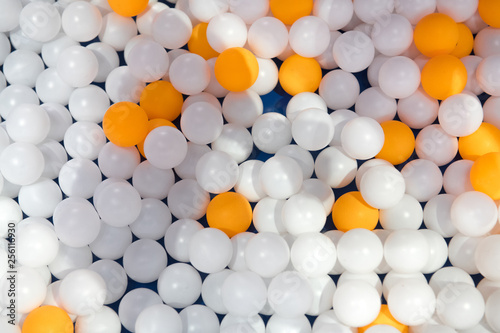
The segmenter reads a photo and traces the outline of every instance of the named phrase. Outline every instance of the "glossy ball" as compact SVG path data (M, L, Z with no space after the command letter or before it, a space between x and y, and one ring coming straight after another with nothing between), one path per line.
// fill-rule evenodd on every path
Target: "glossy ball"
M282 215L283 224L288 232L293 235L297 235L309 232L318 232L322 230L326 221L326 215L321 201L315 195L304 193L298 193L291 196L283 206Z
M379 213L378 209L369 206L363 198L360 192L354 191L342 195L335 202L332 209L332 218L336 228L344 232L356 228L364 228L370 230L374 230L379 218Z
M451 207L451 219L453 224L461 234L471 237L477 237L485 235L498 223L498 210L492 198L481 192L473 191L465 192L456 197Z
M403 229L393 231L387 238L384 244L384 258L392 269L401 273L408 273L419 272L427 263L430 255L429 246L425 236L420 233L416 230Z
M406 325L419 325L423 324L433 316L436 308L436 297L433 291L426 282L414 279L401 279L391 289L388 298L388 305L390 312L399 323Z
M336 310L336 314L341 323L353 327L359 327L367 325L377 318L379 312L381 307L381 300L378 293L374 287L363 281L348 281L337 288L333 298L333 306Z
M363 160L372 158L380 152L384 143L384 132L380 124L372 118L364 117L358 117L347 122L342 130L341 137L342 148L346 151L347 154L354 158Z

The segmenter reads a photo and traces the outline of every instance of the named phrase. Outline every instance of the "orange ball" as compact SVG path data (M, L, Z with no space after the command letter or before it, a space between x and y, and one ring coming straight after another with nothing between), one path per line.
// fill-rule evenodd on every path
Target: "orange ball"
M154 129L158 127L165 126L170 126L174 128L177 128L173 123L165 119L159 118L155 119L152 119L148 121L148 134ZM144 151L144 144L146 137L144 140L137 144L137 148L141 154L142 156L146 158Z
M372 230L376 227L379 217L379 213L378 209L372 207L366 203L359 191L353 191L344 194L337 199L332 208L332 216L333 222L337 229L344 232L357 228L362 228Z
M381 123L381 126L384 132L385 139L384 144L380 152L375 157L386 160L394 165L400 164L406 161L413 153L415 146L415 137L411 129L405 124L399 121L393 120Z
M417 48L421 53L429 57L433 57L439 55L450 54L455 48L459 39L459 29L456 22L450 17L441 13L432 13L422 18L417 24L414 30L414 41Z
M497 0L479 0L478 7L478 11L480 16L484 22L491 26L495 28L500 28L500 2Z
M140 105L146 112L149 119L162 118L171 121L175 120L180 115L183 103L183 97L181 93L175 89L171 83L166 81L155 81L146 86L143 90L140 97Z
M148 118L146 112L139 105L129 102L120 102L110 106L104 116L102 124L104 133L109 140L115 144L122 147L128 147L133 146L144 140L148 132Z
M122 16L129 17L136 16L143 12L147 8L149 1L147 0L108 0L108 3L113 11L118 14Z
M197 54L201 56L206 60L216 57L220 54L212 48L208 42L207 37L206 30L207 32L208 23L202 22L193 27L192 35L189 40L187 45L190 52Z
M259 66L256 57L249 50L239 47L235 47L224 50L217 58L214 68L215 76L220 85L229 91L238 92L246 90L252 86L257 79L259 72Z
M494 200L500 200L500 152L491 152L480 157L473 163L470 173L470 179L474 190L485 193Z
M458 146L459 144L459 152L462 158L474 161L482 155L492 152L500 152L500 129L493 125L492 124L483 122L475 132L467 136L459 137Z
M313 0L270 0L270 8L273 16L280 20L287 25L291 25L298 19L302 17L310 14L313 8Z
M321 67L315 59L311 58L306 58L296 54L287 58L282 64L279 70L279 76L278 76L281 87L289 94L293 96L302 92L313 92L317 90L320 84L322 77L322 72Z
M252 221L252 209L247 199L241 194L233 192L226 192L216 195L210 202L207 208L206 216L208 225L213 228L217 228L226 233L229 238L248 229Z
M22 326L22 333L73 333L74 331L73 322L67 313L59 307L49 305L45 305L35 309L28 314Z
M461 58L470 55L473 49L474 42L474 38L472 33L470 29L463 23L457 24L459 32L459 38L456 46L450 54L457 57L457 58Z
M426 93L432 97L440 100L444 100L448 97L462 92L466 85L467 81L467 71L465 66L457 57L450 55L440 55L432 58L424 65L421 74L421 80L422 86Z
M358 328L358 333L363 333L371 327L377 325L388 325L394 327L402 333L409 333L409 327L397 321L389 311L388 305L382 303L381 309L378 316L373 322L366 326Z

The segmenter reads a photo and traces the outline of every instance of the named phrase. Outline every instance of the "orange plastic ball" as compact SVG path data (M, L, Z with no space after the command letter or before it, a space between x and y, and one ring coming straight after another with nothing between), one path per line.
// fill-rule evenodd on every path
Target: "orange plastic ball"
M451 96L462 92L466 85L467 81L467 71L465 66L457 57L450 55L441 55L431 58L424 66L421 73L421 80L422 86L426 93L432 97L441 100L443 100Z
M461 58L470 55L473 49L474 42L474 38L472 33L470 29L463 23L457 24L459 32L459 38L456 46L454 50L449 54Z
M121 16L130 17L136 16L143 12L147 8L149 1L147 0L108 0L108 3L113 11Z
M180 115L183 103L183 97L181 93L175 89L171 83L166 81L155 81L146 86L143 90L140 97L140 105L146 112L149 119L162 118L171 121L175 120Z
M233 192L226 192L216 195L210 202L207 208L206 216L208 225L213 228L217 228L226 233L229 238L237 234L248 230L252 220L252 209L247 199L241 194Z
M335 227L339 230L345 232L352 229L361 228L372 230L376 227L379 217L379 213L378 209L372 207L366 203L359 191L353 191L344 194L337 199L332 208L332 217Z
M313 0L270 0L270 8L273 16L280 20L287 25L291 25L298 19L302 17L310 14L313 8Z
M155 119L152 119L148 121L148 134L154 129L158 127L165 126L170 126L174 128L177 128L173 123L165 119L159 118ZM137 148L143 157L146 157L144 151L144 144L146 137L144 140L137 144Z
M417 48L424 56L433 57L439 55L450 54L455 48L459 39L459 29L456 22L450 17L441 13L432 13L422 18L415 27L414 32L414 41Z
M311 58L306 58L296 54L287 58L282 64L279 70L279 76L278 76L281 87L289 94L293 96L302 92L313 92L317 90L320 84L322 77L322 72L321 67L315 59Z
M470 179L474 190L485 193L494 200L500 200L500 152L492 152L479 157L472 166L470 173Z
M217 58L214 68L215 76L220 85L229 91L238 92L246 90L252 86L257 79L259 72L259 66L256 57L249 50L239 47L235 47L224 50Z
M385 138L384 144L380 152L375 157L386 160L394 165L400 164L406 161L413 153L415 146L415 137L411 129L405 124L399 121L393 120L381 123L381 126L384 132Z
M381 309L378 316L373 322L366 326L358 328L358 333L363 333L371 327L377 325L388 325L394 327L402 333L409 333L409 327L397 321L389 311L388 305L382 303Z
M497 0L479 0L478 7L478 11L480 16L484 22L491 26L495 28L500 28L500 2Z
M189 40L187 45L190 52L197 54L204 58L206 60L216 57L220 54L212 48L208 42L207 37L206 30L207 32L208 23L202 22L193 27L192 35Z
M459 152L462 158L474 161L482 155L493 152L500 152L500 129L493 125L492 124L483 122L475 132L467 136L460 137L458 142L459 148Z
M22 326L22 333L73 333L74 329L72 320L66 312L60 308L55 306L45 305L35 309L28 314Z
M148 132L148 118L146 112L139 105L129 102L120 102L110 106L104 116L102 124L104 133L109 140L115 144L122 147L128 147L133 146L144 140Z

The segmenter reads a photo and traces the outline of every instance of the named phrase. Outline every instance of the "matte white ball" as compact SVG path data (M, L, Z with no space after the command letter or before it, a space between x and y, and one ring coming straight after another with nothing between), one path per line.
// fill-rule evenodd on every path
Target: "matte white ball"
M149 40L144 40L139 42L131 48L128 54L127 60L131 73L137 78L145 82L152 82L160 79L168 72L169 64L170 66L169 58L165 49L157 42Z
M333 146L322 150L316 159L314 168L317 178L323 181L332 188L341 188L346 186L352 182L356 176L357 166L356 160L350 156L340 147ZM335 169L335 173L331 171Z
M199 304L196 304L183 309L179 314L181 317L183 327L186 327L188 331L193 332L220 333L219 320L214 311L207 307Z
M261 276L254 272L250 271L243 271L241 272L235 272L229 275L224 281L221 288L221 296L223 304L227 308L229 313L236 316L251 317L249 316L257 315L264 305L267 299L267 287Z
M498 223L498 210L493 200L484 193L476 191L469 191L461 194L456 197L451 206L451 219L453 224L461 234L471 237L478 237L486 234Z
M313 298L312 290L306 278L296 271L284 271L273 278L268 287L268 299L271 306L277 314L287 318L293 318L305 314L312 304Z
M222 300L221 291L222 286L224 282L234 271L227 269L225 269L219 272L208 274L204 280L202 286L202 292L201 290L202 299L205 305L218 314L227 314L228 310L225 306Z
M415 141L415 151L420 158L432 161L438 166L442 166L451 162L455 157L458 151L458 141L456 137L448 134L438 123L424 127L418 134Z
M200 186L206 191L212 193L219 193L226 192L232 188L238 180L239 172L238 166L235 160L228 154L224 152L215 150L207 153L200 158L196 167L196 179Z
M62 28L69 37L78 42L87 42L98 36L102 26L102 15L98 8L94 4L83 1L76 1L69 4L64 10L61 18Z
M98 310L103 306L106 294L106 284L103 278L97 273L88 269L80 269L70 273L62 280L59 291L60 295L61 303L64 309L70 313L78 315L88 315L93 313Z
M98 42L87 45L88 49L92 50L98 61L98 71L94 81L100 83L105 82L107 77L112 70L119 67L119 58L117 52L113 47L108 44L101 42Z
M427 228L436 231L444 237L448 238L454 236L458 231L452 222L451 217L451 207L456 195L448 194L439 194L431 199L427 202L424 208L424 222Z
M175 128L167 126L161 126L151 131L147 136L144 143L144 152L149 162L154 166L161 169L170 169L180 164L184 159L187 153L187 141L183 134Z
M399 281L392 287L388 297L388 302L389 310L396 320L406 325L414 325L414 326L423 324L433 316L436 308L436 297L430 286L425 282L413 279L409 279L407 280Z
M346 0L337 1L333 0L321 0L314 3L313 11L313 15L317 16L321 18L326 22L327 22L328 26L331 31L338 30L342 29L348 24L351 19L353 15L353 3Z
M397 103L395 99L383 92L380 87L370 87L362 92L356 99L355 107L355 111L358 116L373 118L380 123L394 119L397 111Z
M120 320L122 324L127 330L134 331L136 322L138 318L142 311L153 305L157 305L162 304L162 300L158 294L150 289L146 288L137 288L128 292L121 300L118 309L118 313Z
M83 333L102 333L106 332L111 333L119 333L121 330L121 323L118 314L112 309L104 305L102 308L98 310L94 313L86 316L81 316L77 317L76 322L75 328L78 332Z
M25 214L29 216L48 218L52 216L56 207L62 200L62 193L57 183L47 178L40 177L37 181L29 185L22 186L19 192L18 199L20 206Z
M393 167L381 165L373 167L367 170L361 179L360 186L360 191L365 201L371 206L380 209L387 209L393 207L401 201L405 193L405 180L399 171Z
M371 34L371 38L376 49L381 53L388 56L396 56L400 55L409 48L413 40L413 28L408 19L401 15L397 14L390 14L388 15L374 24Z
M438 195L441 190L443 181L442 178L442 174L438 166L434 162L423 159L420 159L411 161L405 165L401 171L401 173L405 179L406 189L406 193L411 195L421 202L426 202Z
M263 102L257 93L252 90L248 90L241 92L229 92L224 99L222 105L222 111L224 118L228 123L232 123L243 126L246 128L252 127L257 119L263 112Z
M53 4L44 2L31 2L26 4L19 15L19 25L23 33L29 38L39 42L46 42L54 38L61 28L61 17L57 9Z
M389 208L380 210L380 215L379 220L383 229L387 230L410 229L418 230L422 224L423 218L423 209L419 202L413 197L407 194L404 194L401 200L395 205Z
M176 49L180 48L186 44L191 36L193 26L188 16L181 10L174 8L167 8L158 13L153 20L151 28L152 35L155 40L165 48L170 49Z
M405 98L411 96L418 88L420 84L420 71L416 63L412 59L402 56L398 56L386 60L380 69L378 82L383 92L389 96L395 98Z
M330 238L318 232L300 234L293 243L290 254L292 264L297 271L309 278L318 278L327 275L333 268L337 259L336 250L335 246Z
M230 262L233 250L231 241L226 234L218 229L210 228L205 228L195 233L192 237L189 246L189 259L192 265L198 270L205 273L213 273L224 269Z
M202 92L208 85L210 81L210 68L205 59L196 54L189 53L178 56L170 65L169 74L170 81L176 90L187 95L193 95Z
M327 106L332 110L345 109L349 108L354 105L360 93L360 88L359 83L355 76L347 71L339 69L331 71L324 75L320 83L319 90L319 94L323 99Z
M137 318L135 325L135 332L140 333L161 333L159 332L169 333L180 332L182 329L182 322L180 317L176 310L169 306L164 304L156 304L148 307L141 311L141 312Z
M57 72L64 82L73 87L82 87L91 83L95 78L98 72L98 63L97 58L91 50L81 46L71 46L62 51L58 59Z
M325 51L329 44L330 38L330 34L328 24L321 18L314 16L305 16L296 20L292 25L289 32L289 40L290 46L294 52L304 57L312 58L320 55Z
M159 276L157 284L158 288L158 292L164 303L175 308L184 308L195 303L200 296L202 287L202 281L199 273L193 266L183 263L174 263L164 269Z
M252 23L248 31L248 43L252 51L257 57L270 59L279 56L285 49L288 42L288 31L284 23L273 17L262 17Z
M478 269L482 275L486 278L496 281L500 280L500 270L497 265L495 265L496 260L500 257L500 247L498 241L500 238L498 235L490 235L485 238L481 241L476 249L475 256L475 261Z
M240 17L235 14L229 13L221 13L211 19L207 27L207 41L214 50L220 53L229 48L236 47L242 47L245 45L247 38L247 28L245 22Z
M8 55L5 59L3 66L3 74L5 75L5 79L11 84L21 84L30 87L34 87L38 76L44 69L44 63L38 54L30 50L16 50Z
M415 93L408 97L398 101L397 109L397 113L401 121L408 125L410 128L420 129L433 123L437 117L439 108L439 104L437 100L429 96L423 89L419 88Z
M106 297L104 304L111 304L117 301L122 298L126 291L128 283L128 278L126 273L123 267L115 261L109 259L105 259L96 261L87 268L96 272L103 278L106 283L107 292Z
M358 117L347 122L342 130L341 139L342 147L349 156L356 159L370 159L380 152L384 143L384 134L382 128L378 122L368 117Z
M188 140L197 144L206 144L211 143L217 139L223 130L223 118L219 109L207 102L197 102L187 107L183 112L181 116L181 130Z
M168 206L175 217L179 219L188 218L198 220L206 213L206 209L210 200L210 196L208 192L203 189L194 179L185 179L175 183L171 188L167 200Z
M348 31L339 36L335 42L333 48L333 55L336 62L342 70L353 73L359 72L367 68L373 60L375 53L375 49L372 41L369 36L368 36L362 32L356 31Z
M14 184L21 185L28 185L36 181L43 173L45 161L42 153L34 144L18 142L17 143L13 143L4 149L0 154L0 171L5 179L6 180Z
M320 109L326 112L328 111L327 105L324 99L319 95L315 93L311 92L302 92L293 96L288 102L286 106L286 117L292 122L299 113L304 110L312 108Z
M258 274L264 278L271 278L284 271L288 265L290 260L290 250L287 243L283 237L275 233L263 231L256 234L246 243L245 252L245 259L248 269Z
M59 242L55 231L50 227L36 221L34 221L19 228L17 234L17 244L18 248L17 259L20 265L36 268L50 264L56 258L59 248ZM43 249L43 251L39 251L38 249Z
M339 263L348 271L354 273L367 273L373 271L380 263L384 256L384 252L382 244L380 240L376 235L365 229L353 229L344 233L337 244L337 255Z
M334 126L331 118L328 113L320 109L312 108L301 111L297 116L296 116L292 124L292 137L299 146L310 151L316 151L325 148L333 138L334 132Z
M340 322L345 325L353 327L359 327L367 325L373 321L377 316L380 310L381 304L381 300L377 290L366 282L362 281L349 281L338 287L333 297L333 307L335 308L335 312Z
M393 231L386 239L384 245L384 258L391 268L397 272L404 273L412 273L421 271L427 263L430 255L429 246L425 236L420 233L416 230L402 229Z
M267 112L257 117L254 122L252 128L252 135L254 143L258 149L265 153L272 154L276 153L281 148L291 143L292 139L291 123L284 115L274 112Z
M322 230L326 222L326 216L322 202L315 195L304 193L298 193L291 196L283 206L282 215L282 221L288 233L296 236L304 233L313 232L318 232Z
M277 156L272 157L265 162L260 171L260 177L264 192L271 197L277 199L284 199L288 198L294 194L299 192L303 180L302 171L298 163L290 157L277 155Z
M260 169L264 163L264 162L257 160L249 160L244 162L239 165L239 174L237 182L234 186L235 192L242 194L249 202L258 202L266 196L259 178Z
M98 36L100 41L104 43L108 44L113 47L117 51L123 51L128 41L137 35L137 27L135 21L130 17L125 17L115 13L112 11L103 16L102 26L101 30Z

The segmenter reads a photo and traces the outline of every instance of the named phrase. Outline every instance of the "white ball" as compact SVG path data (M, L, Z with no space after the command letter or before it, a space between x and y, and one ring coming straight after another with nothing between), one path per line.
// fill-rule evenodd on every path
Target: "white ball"
M314 2L313 15L317 16L323 19L328 25L330 31L338 30L344 28L348 24L351 19L353 15L353 3L347 0L342 0L338 1L334 0L320 0Z
M119 67L119 58L117 52L113 47L108 44L100 42L90 44L86 47L91 50L97 58L98 62L98 71L94 81L101 83L106 81L107 77L111 72L114 69Z
M57 67L57 61L58 57L62 51L66 48L71 46L75 46L79 45L78 43L64 33L60 33L50 41L43 44L41 51L41 56L44 62L47 67Z
M202 188L194 179L185 179L175 183L171 188L168 194L167 203L173 215L179 219L188 218L198 220L205 215L208 204L210 201L210 194Z
M150 239L140 239L129 245L123 256L123 266L127 274L131 279L140 283L149 283L157 280L163 270L167 265L167 256L163 247L155 241Z
M75 328L78 332L83 333L92 333L96 332L100 333L104 332L113 333L119 333L121 330L121 325L120 320L117 313L112 309L104 305L102 308L98 310L94 313L86 316L77 316Z
M407 1L403 1L397 2L395 8L395 12L405 17L409 20L412 25L416 25L421 18L436 11L436 0L411 0Z
M412 128L419 129L431 124L436 120L439 108L439 102L435 99L429 96L423 89L419 88L415 93L408 97L398 101L397 109L397 113L400 120Z
M419 230L419 232L425 236L428 242L430 254L429 259L427 263L422 270L423 273L426 274L432 273L444 266L448 258L448 248L447 244L445 240L441 235L434 231L426 229Z
M476 77L479 85L483 91L490 95L495 96L500 96L500 85L493 78L497 76L499 71L500 55L493 55L485 58L480 62L476 70Z
M176 90L187 95L193 95L202 92L208 85L210 81L210 68L205 59L198 55L193 53L189 53L178 56L170 65L169 74L170 81Z
M413 40L413 28L408 19L401 15L397 14L390 14L387 12L388 15L382 18L382 20L377 20L374 25L371 34L371 38L376 49L376 50L385 55L390 56L396 56L400 55L409 48Z
M151 198L142 199L142 208L139 216L130 226L131 231L139 238L147 238L157 240L164 237L167 229L171 224L172 220L172 216L168 207L165 203L157 199Z
M247 271L248 269L245 258L246 246L248 242L255 234L251 232L241 232L241 233L234 235L231 239L232 244L233 248L233 252L231 260L228 265L228 268L234 271Z
M195 332L218 333L220 332L219 321L214 311L207 307L199 304L195 304L184 309L179 313L181 317L183 327L187 327L189 331Z
M381 300L377 290L366 282L362 281L348 281L338 287L333 297L333 306L339 321L345 325L353 327L359 327L367 325L373 321L377 316L380 310L381 304Z
M121 147L116 145L111 142L107 142L102 148L98 156L98 164L101 171L106 178L117 178L128 179L132 177L134 170L140 163L140 155L136 147Z
M222 300L221 291L222 286L224 282L234 271L227 269L225 269L219 272L208 274L204 280L202 286L202 290L201 292L203 303L212 310L218 314L227 314L228 310L225 306Z
M341 133L344 126L348 121L359 116L356 113L350 110L344 109L338 109L329 114L332 119L334 124L334 136L331 142L330 141L330 146L341 146Z
M276 233L263 231L256 234L247 241L245 248L245 261L248 269L258 274L264 278L272 278L285 270L289 263L290 259L290 249L285 239Z
M423 209L419 202L413 197L407 194L404 194L401 200L395 205L387 209L380 209L380 223L383 229L387 230L410 229L418 230L422 224L423 218Z
M37 93L32 89L24 85L14 84L15 85L10 85L1 91L0 92L0 116L5 119L7 119L9 114L11 113L14 108L21 104L39 104Z
M37 269L25 266L17 267L16 284L16 305L17 315L26 314L30 312L41 305L46 296L47 289L47 285L42 275L37 270ZM1 291L6 295L8 294L10 287L10 281L7 279L8 275L4 274L5 279L2 279L0 286ZM5 308L10 305L9 300L6 296L1 303Z
M192 265L199 271L206 273L213 273L224 269L230 262L233 250L231 241L226 234L218 229L210 228L205 228L195 233L192 237L189 246L189 259Z
M78 42L86 42L91 40L98 36L102 26L102 15L98 8L94 4L83 1L76 1L69 4L64 10L62 14L62 29L69 37Z
M6 130L12 140L16 142L23 142L35 144L39 144L47 137L50 127L50 119L44 108L36 104L22 104L13 109L9 115L9 119L6 123Z
M37 181L29 185L22 186L19 192L18 199L20 206L25 214L29 216L48 218L53 215L55 208L62 200L62 193L57 183L52 180L42 177L40 177Z
M395 98L391 97L384 93L380 87L370 87L362 92L357 98L355 102L355 111L358 116L371 118L380 123L394 119L397 111L397 104Z
M369 36L368 36L362 32L356 31L348 31L339 36L335 42L333 48L333 54L335 61L341 69L352 73L359 72L367 68L373 60L375 55L375 49L372 41Z
M342 130L341 139L342 147L349 156L356 159L370 159L380 152L384 143L384 133L381 126L376 120L366 117L358 117L347 122Z
M71 114L76 121L89 121L98 123L102 122L104 115L111 104L108 96L104 90L98 86L94 85L90 85L88 86L75 89L70 96L68 107Z
M491 294L491 295L487 300L485 306L485 318L488 324L495 330L499 330L500 326L499 318L495 315L497 314L499 309L500 309L500 292L496 291Z
M270 154L274 154L281 148L291 143L292 139L291 122L286 117L279 113L273 112L267 112L257 117L253 123L252 132L253 141L257 148L263 152Z
M221 296L222 302L230 314L237 316L247 317L257 315L265 304L267 299L267 287L261 276L254 272L250 271L243 271L241 272L235 272L229 275L224 281L221 287Z
M378 84L379 82L380 87L384 93L391 97L400 99L408 97L415 93L420 84L420 71L416 63L412 59L402 56L398 56L387 59L381 67L379 73Z
M354 273L368 273L374 270L381 263L383 256L383 247L379 238L371 232L365 229L353 229L344 233L337 244L337 254L339 263L348 271Z
M272 232L280 234L286 233L286 230L283 224L282 219L282 208L286 201L283 199L274 199L270 197L263 197L255 206L253 213L253 222L254 226L258 232Z
M194 220L190 219L180 219L167 228L165 235L164 242L165 248L168 254L173 258L178 261L185 262L189 262L189 246L192 236L198 231L203 229L203 226L198 222Z
M473 164L473 161L467 160L459 160L450 164L446 169L443 175L443 186L446 193L454 195L458 195L464 192L474 190L469 177L471 168Z
M415 197L418 201L423 202L428 201L437 195L438 195L441 190L443 181L442 178L442 174L438 166L434 162L423 159L417 159L406 164L401 171L401 173L405 179L406 189L406 193Z
M5 9L2 13L0 21L2 22L0 25L0 32L7 32L14 29L18 26L19 22L19 15L23 8L23 4L18 0L5 0L1 2L3 3Z
M138 318L142 311L153 305L157 305L162 304L162 300L158 294L152 290L147 288L137 288L128 292L121 300L118 309L118 314L123 327L130 331L134 331L136 322Z
M248 31L248 44L251 50L257 57L270 59L278 56L284 51L288 43L288 31L284 23L273 17L262 17L252 23Z
M292 137L299 146L310 151L316 151L325 148L333 138L334 132L334 127L333 122L328 113L320 109L312 108L301 111L295 118L292 124Z
M249 160L244 162L239 165L239 174L238 179L234 187L235 192L242 194L249 202L258 202L266 196L259 178L260 169L264 163L264 162L257 160Z
M23 33L29 38L39 42L46 42L54 38L60 30L61 26L61 17L57 9L53 4L44 2L31 2L26 4L19 15L19 25Z
M278 155L273 157L272 157L265 162L260 171L259 175L264 192L269 196L276 199L285 199L290 197L294 194L298 193L301 187L303 179L302 170L299 164L291 157Z
M320 179L312 178L304 180L300 193L306 193L311 194L317 197L323 204L326 215L330 214L333 204L335 200L335 195L332 188Z
M107 292L106 297L104 304L111 304L121 299L125 292L128 284L127 275L123 267L115 261L107 259L95 261L87 268L98 273L103 278L106 283Z
M313 232L318 232L322 230L326 222L326 216L323 204L317 197L311 194L303 193L298 193L291 196L283 206L282 217L282 221L288 233L296 236L304 233Z
M89 267L92 263L92 252L88 246L80 247L73 247L67 246L61 242L59 244L59 250L57 256L48 266L52 275L58 279L62 279L66 276L71 272L78 269L84 269Z
M273 91L276 86L278 82L278 68L275 62L271 59L257 58L259 70L257 78L254 84L247 90L255 91L259 95L265 95Z
M461 234L471 237L477 237L485 235L498 223L498 210L494 201L484 193L476 191L469 191L461 194L456 197L451 206L451 219L453 224Z
M268 1L264 0L255 0L250 2L246 1L233 2L229 1L229 11L239 16L244 20L246 24L251 24L258 19L263 17L267 15L269 11L269 5Z
M34 87L38 76L44 69L44 63L38 54L30 50L16 50L8 55L5 59L3 66L3 74L5 75L5 79L11 84L21 84L30 87Z
M415 150L419 158L429 160L433 162L438 166L442 166L451 162L455 157L458 151L458 141L456 137L449 134L438 123L424 127L418 134L415 141Z
M327 106L332 110L345 109L349 108L354 105L360 93L360 86L358 81L354 75L344 70L337 69L329 72L322 77L319 88L319 94L324 100Z
M178 130L169 126L162 126L150 131L145 140L144 147L144 152L149 162L154 166L161 169L170 169L180 164L184 159L187 153L187 141L183 134Z
M176 310L169 306L164 304L156 304L148 307L141 311L135 323L135 332L140 333L174 333L182 330L182 322L180 317Z
M365 201L371 206L380 209L387 209L395 206L401 201L405 193L405 180L398 170L391 166L382 165L373 167L367 170L361 179L360 186L360 191Z
M367 75L368 81L372 87L378 87L379 85L379 76L380 70L385 61L391 58L387 56L382 54L381 54L374 56L374 59L370 65L367 70Z
M17 234L17 244L18 248L17 259L21 265L35 268L48 265L54 260L57 255L59 248L59 242L55 231L51 228L37 221L34 221L19 228ZM43 249L43 251L39 251L39 249Z
M271 306L277 314L287 318L292 318L305 314L312 304L313 298L312 290L306 278L296 271L284 271L273 278L268 287L268 299Z
M396 271L402 273L412 273L421 271L427 263L430 255L429 246L425 236L416 230L404 229L393 231L387 238L384 244L384 258L391 268Z
M223 118L219 109L207 102L197 102L187 107L183 112L181 116L181 130L188 140L197 144L207 144L211 143L217 139L223 130Z
M479 243L484 237L469 237L458 233L450 240L449 245L449 252L448 256L451 264L455 267L461 268L469 274L478 274L479 272L475 263L475 251Z
M152 35L152 25L155 18L157 14L168 8L168 7L165 3L157 2L153 2L148 4L147 8L141 13L137 15L136 22L138 30L141 35Z
M211 18L219 14L229 11L229 1L221 0L189 0L189 7L191 11L193 16L197 19L203 22L209 22Z
M317 178L323 181L332 188L341 188L346 186L352 182L356 176L357 166L356 160L350 156L340 147L333 146L322 150L316 159L314 168ZM335 173L331 171L335 169Z
M477 0L467 1L463 0L461 1L437 0L437 11L441 13L445 14L449 16L456 22L461 22L465 21L471 17L476 11L478 2Z
M88 85L96 78L98 71L98 63L97 58L93 52L87 48L80 46L70 46L61 52L58 58L57 68L57 72L64 82L73 87L83 87Z
M196 179L196 167L197 163L202 156L206 153L211 151L210 147L206 145L201 145L195 144L191 142L187 142L188 147L186 156L182 162L174 168L176 174L182 179Z
M414 326L423 324L429 320L434 314L436 307L436 297L430 286L425 282L413 279L407 279L409 280L398 281L391 289L388 298L388 302L389 310L396 320L406 325L410 325Z
M176 49L180 48L186 44L191 36L193 26L188 16L181 10L174 8L167 8L158 13L153 20L151 28L152 35L155 40L165 48L170 49Z
M81 158L93 160L97 159L99 152L106 142L106 137L101 127L95 123L83 121L76 122L71 125L66 132L64 138L64 145L69 155L73 158Z
M197 270L193 268L193 266L183 263L174 263L164 269L159 276L157 284L158 288L158 292L164 303L175 308L184 308L195 303L201 294L202 282L200 275Z
M452 222L451 217L451 207L456 195L448 194L439 194L431 199L427 202L424 208L424 220L425 226L429 229L436 231L444 237L448 238L454 236L458 231Z
M130 49L127 58L127 63L131 72L135 77L144 82L151 82L159 80L168 72L169 64L169 58L165 49L157 42L150 40L141 40Z
M481 124L483 119L483 111L480 101L476 98L468 94L457 94L447 98L447 99L441 102L439 109L438 116L439 122L443 129L445 131L449 134L455 136L466 136L475 132Z
M229 13L222 13L211 18L207 27L207 41L214 50L220 53L229 48L236 47L243 47L247 40L247 28L245 22L240 17L235 14Z
M57 103L63 105L67 105L69 101L70 96L74 89L74 88L64 81L58 73L56 68L48 68L41 73L38 77L36 81L35 88L39 98L42 102L47 103Z
M0 171L5 179L6 180L14 184L21 185L28 185L34 183L43 173L45 161L42 152L34 144L18 142L11 144L0 153Z
M241 92L229 92L225 97L222 104L222 112L224 117L227 122L243 126L246 128L252 127L259 116L261 116L263 112L263 103L259 95L254 90L248 90Z
M309 278L318 278L327 275L332 270L335 265L336 259L336 250L334 245L330 238L318 232L302 233L298 236L292 245L290 255L293 266L298 272L303 274Z
M58 181L62 191L68 196L79 196L86 199L92 197L96 187L100 184L102 177L101 173L97 165L90 160L86 159L76 158L65 163L62 167L59 174Z
M479 95L484 92L477 81L476 72L479 63L484 59L478 56L474 56L470 55L460 59L465 66L467 71L467 83L463 91L470 91L477 95ZM488 29L483 29L486 30Z
M304 57L312 58L320 55L325 51L329 44L330 38L330 33L328 25L323 19L315 16L305 16L296 20L292 25L289 32L289 40L290 46L294 52Z
M302 170L303 174L303 180L310 179L314 171L314 160L312 154L307 150L299 146L294 144L290 144L281 148L277 151L275 155L281 155L290 157L294 159L298 163Z
M477 35L474 41L474 52L475 56L468 56L474 58L478 60L478 63L484 58L498 53L499 49L497 43L500 37L497 30L492 27L486 27L477 33Z
M286 106L286 116L291 123L299 113L304 110L312 108L320 109L326 112L328 111L327 105L324 99L319 95L315 93L311 92L302 92L293 96L288 102Z
M214 150L207 153L200 158L196 166L196 180L203 189L211 193L221 193L226 192L233 188L237 181L238 180L239 172L238 166L235 160L228 154L224 152Z
M63 308L68 312L79 316L92 314L103 306L106 294L106 284L103 278L97 273L88 269L79 269L70 273L62 280L59 291L59 295L61 302Z
M98 36L100 41L104 43L108 44L112 47L117 51L123 51L128 41L137 35L137 27L135 21L130 17L125 17L115 13L111 11L103 17L102 26L101 30Z
M394 10L395 6L395 0L386 0L374 2L367 0L362 0L354 4L354 13L364 22L370 24L374 24L384 18L384 15L388 15Z
M490 235L485 238L481 241L476 249L475 255L475 259L477 267L481 274L486 278L496 281L500 280L500 271L498 267L495 263L498 259L500 255L500 246L498 246L498 241L500 237L497 235Z

